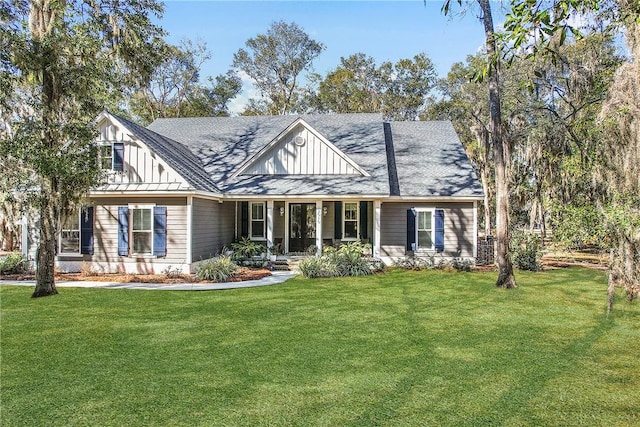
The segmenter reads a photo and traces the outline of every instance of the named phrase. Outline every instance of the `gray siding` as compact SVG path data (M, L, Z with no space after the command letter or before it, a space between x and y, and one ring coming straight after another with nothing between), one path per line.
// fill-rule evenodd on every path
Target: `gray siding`
M476 236L473 227L474 216L473 203L414 203L405 202L401 203L382 203L381 210L381 255L389 257L401 257L407 255L406 247L407 235L407 210L413 207L418 208L438 208L444 210L445 220L444 243L444 251L441 255L447 257L473 257L473 249Z
M192 213L193 218L192 239L192 258L194 262L204 259L207 259L220 253L223 247L228 245L233 241L235 225L234 219L235 207L235 202L218 203L218 201L194 198L193 202Z
M138 272L153 272L153 264L171 264L180 265L186 263L187 233L187 211L185 198L161 198L157 199L139 198L130 198L124 199L111 198L96 200L94 215L94 255L90 258L94 262L109 264L108 270L112 271L125 270L124 265L133 262L138 263ZM167 256L158 258L134 256L118 256L118 207L127 206L132 203L143 204L153 204L167 207Z

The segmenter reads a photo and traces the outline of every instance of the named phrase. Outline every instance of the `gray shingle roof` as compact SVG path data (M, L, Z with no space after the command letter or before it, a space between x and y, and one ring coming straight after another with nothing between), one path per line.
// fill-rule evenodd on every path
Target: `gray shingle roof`
M165 158L168 154L175 163L188 163L175 168L201 186L214 184L224 194L271 195L399 195L405 197L483 197L482 189L456 134L450 122L391 122L389 128L394 150L388 153L382 117L377 114L335 114L331 115L265 116L157 119L146 130L128 121L137 135L153 142L159 155ZM299 117L300 117L366 171L371 176L307 175L243 175L231 177L238 167L272 141ZM395 169L394 162L387 162L390 157L395 157Z
M204 170L202 163L188 148L178 142L143 127L123 117L114 115L121 123L141 141L145 143L150 149L156 153L191 185L194 189L212 192L221 192Z

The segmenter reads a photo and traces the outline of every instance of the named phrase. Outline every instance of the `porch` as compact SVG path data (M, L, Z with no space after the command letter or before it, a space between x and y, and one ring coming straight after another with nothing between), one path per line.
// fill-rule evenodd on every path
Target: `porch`
M344 242L358 241L371 244L373 256L380 256L380 210L381 202L377 200L322 200L292 199L290 200L248 200L236 202L235 228L234 236L238 239L245 237L265 245L272 253L305 256L322 254L322 248L328 246L337 246Z

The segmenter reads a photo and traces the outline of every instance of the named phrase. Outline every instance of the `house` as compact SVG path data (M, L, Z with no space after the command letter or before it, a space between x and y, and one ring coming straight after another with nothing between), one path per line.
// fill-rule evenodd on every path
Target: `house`
M57 263L62 271L78 270L83 263L97 271L160 272L169 267L193 272L199 262L212 257L243 236L270 246L277 244L286 254L321 252L324 246L353 241L371 242L373 254L387 263L410 255L473 259L477 254L477 206L484 196L478 179L450 122L384 122L379 114L349 114L157 119L147 128L105 111L98 117L100 162L109 175L106 183L88 194L90 205L61 225ZM32 238L29 253L32 259L35 252Z

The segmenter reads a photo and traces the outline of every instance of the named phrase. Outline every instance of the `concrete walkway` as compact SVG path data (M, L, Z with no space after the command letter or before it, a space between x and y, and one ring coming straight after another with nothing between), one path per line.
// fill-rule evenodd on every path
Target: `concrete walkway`
M272 275L261 279L239 282L217 283L191 283L169 284L139 283L127 283L84 281L56 281L56 287L106 288L107 289L128 289L151 290L170 290L174 291L179 290L197 291L204 290L217 290L245 288L274 285L282 283L298 274L297 272L287 271L273 271ZM31 280L20 281L10 280L0 280L0 285L35 286L35 281Z

